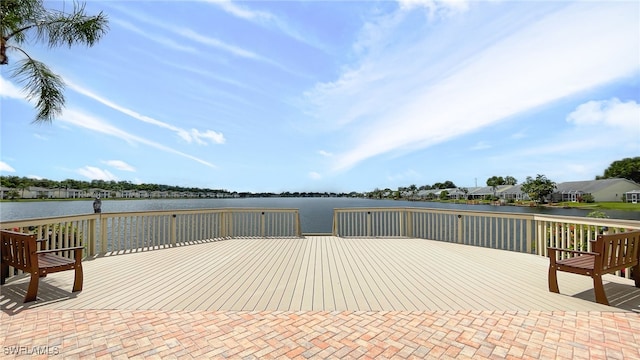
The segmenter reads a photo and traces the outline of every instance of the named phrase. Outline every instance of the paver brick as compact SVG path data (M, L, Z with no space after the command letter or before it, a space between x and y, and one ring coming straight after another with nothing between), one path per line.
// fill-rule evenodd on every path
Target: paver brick
M0 313L0 344L7 349L12 347L56 346L64 358L94 357L107 359L135 357L144 358L265 358L361 359L376 358L400 359L417 358L543 358L640 358L640 314L635 313L486 311L384 312L270 312L214 311L48 310L29 309L15 314Z

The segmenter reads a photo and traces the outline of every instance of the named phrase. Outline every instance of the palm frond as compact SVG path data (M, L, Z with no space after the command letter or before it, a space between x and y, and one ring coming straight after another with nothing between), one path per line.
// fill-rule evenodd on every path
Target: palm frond
M31 58L27 58L17 63L13 75L22 86L27 93L27 98L36 102L37 115L34 123L50 122L58 115L62 112L65 100L63 93L64 85L63 79L54 73L43 63Z
M48 12L45 19L38 23L38 37L46 41L50 47L54 47L62 45L66 45L70 47L77 43L93 46L108 31L108 21L106 15L102 12L94 16L89 16L85 14L85 4L74 4L74 11L70 14L55 12Z

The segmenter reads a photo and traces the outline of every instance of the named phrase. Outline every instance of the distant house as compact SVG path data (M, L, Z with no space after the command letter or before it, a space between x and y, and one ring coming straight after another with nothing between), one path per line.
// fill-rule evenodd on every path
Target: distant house
M459 200L460 199L466 199L467 194L466 193L465 191L459 188L453 188L451 189L446 189L446 190L448 193L448 198L451 199Z
M491 186L488 186L475 188L469 192L469 197L472 199L483 199L487 196L492 196L503 197L502 193L513 187L513 185L498 185L495 189Z
M640 202L640 190L633 190L625 193L626 201L627 202L636 204Z
M111 192L108 190L101 189L97 188L92 188L87 191L88 196L91 197L99 197L103 199L106 199L110 197Z
M46 188L38 187L34 187L32 186L25 190L23 198L44 199L54 198L55 196L55 190Z
M573 202L577 202L581 201L582 197L587 194L591 195L596 202L615 201L622 201L626 197L626 193L636 190L640 191L640 185L628 179L612 178L611 179L565 182L557 184L557 189L552 195L552 201L557 202L566 201Z
M524 193L522 190L522 184L518 184L502 191L501 195L504 199L508 200L521 201L525 201L530 200L528 194Z

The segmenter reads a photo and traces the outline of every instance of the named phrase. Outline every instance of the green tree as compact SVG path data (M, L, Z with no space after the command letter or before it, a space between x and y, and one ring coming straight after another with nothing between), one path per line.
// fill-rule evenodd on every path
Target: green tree
M527 177L521 188L524 193L528 194L529 198L535 201L539 202L543 202L546 197L552 193L557 188L556 183L546 178L546 176L538 174L535 179Z
M491 178L487 179L486 184L492 188L493 192L493 196L496 197L496 191L498 186L503 185L505 184L505 180L503 177L499 176L492 176Z
M85 14L85 5L75 3L71 13L46 9L42 0L1 0L0 5L0 65L9 65L9 52L19 52L23 58L17 62L11 75L23 86L29 100L35 100L37 113L34 123L49 122L62 111L65 101L63 93L64 85L62 78L54 73L43 63L33 58L22 47L29 35L39 42L44 42L51 48L65 45L70 47L76 44L84 44L91 47L108 31L108 24L107 17L101 11L98 15L90 16Z
M506 176L504 179L504 184L507 185L516 185L518 181L517 180L517 179L511 176Z
M612 162L610 166L605 170L603 176L597 176L596 179L619 178L624 178L635 182L640 184L640 157L635 157L633 158L626 158Z

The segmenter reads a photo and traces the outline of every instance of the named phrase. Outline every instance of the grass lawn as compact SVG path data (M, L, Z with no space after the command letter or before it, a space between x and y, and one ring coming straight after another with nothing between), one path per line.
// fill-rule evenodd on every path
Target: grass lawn
M632 204L634 203L614 202L606 202L586 203L563 202L555 205L558 206L563 206L575 208L588 209L614 210L633 211L640 211L640 203Z

